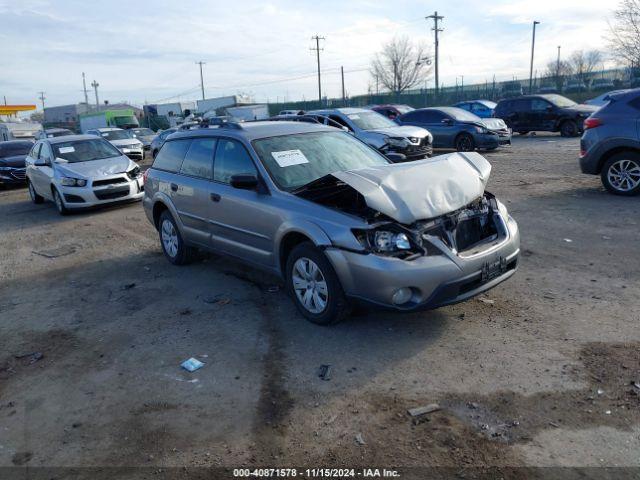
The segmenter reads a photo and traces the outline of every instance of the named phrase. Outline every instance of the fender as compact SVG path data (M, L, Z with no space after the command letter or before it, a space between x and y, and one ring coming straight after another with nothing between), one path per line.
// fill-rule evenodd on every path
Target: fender
M159 191L154 194L151 203L151 209L150 211L151 219L153 219L153 209L157 203L161 203L165 205L172 215L177 225L181 235L182 235L184 239L184 226L181 220L181 218L169 196L165 193Z

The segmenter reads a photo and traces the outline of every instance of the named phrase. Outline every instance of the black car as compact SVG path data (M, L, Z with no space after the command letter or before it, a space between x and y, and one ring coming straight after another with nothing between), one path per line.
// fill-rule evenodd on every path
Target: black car
M18 184L22 184L26 183L25 165L25 160L34 144L30 141L18 140L10 141L0 142L0 185Z
M525 134L531 131L539 131L560 132L563 137L571 137L579 135L583 130L583 122L590 114L596 111L597 107L582 104L580 105L565 97L555 94L539 94L501 100L496 107L494 116L503 119L512 130L521 134Z
M638 127L640 120L640 89L635 89L611 94L607 104L585 120L584 125L585 131L581 140L580 164L582 172L587 174L600 175L603 183L607 190L615 194L628 196L640 194L640 134Z

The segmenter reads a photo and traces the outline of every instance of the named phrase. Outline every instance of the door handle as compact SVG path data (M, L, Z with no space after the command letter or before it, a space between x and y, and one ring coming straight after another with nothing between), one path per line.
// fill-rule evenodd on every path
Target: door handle
M210 193L210 199L214 202L219 202L221 200L221 196L218 194L214 193Z
M177 192L178 190L178 185L174 183L171 183L170 187L173 192Z

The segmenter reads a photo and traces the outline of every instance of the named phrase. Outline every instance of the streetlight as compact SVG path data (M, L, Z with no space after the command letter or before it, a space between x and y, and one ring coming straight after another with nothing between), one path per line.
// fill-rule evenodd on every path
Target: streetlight
M534 20L533 23L532 44L531 53L530 71L529 84L529 94L533 93L532 92L533 80L533 67L534 57L535 41L536 25L540 24L540 22Z

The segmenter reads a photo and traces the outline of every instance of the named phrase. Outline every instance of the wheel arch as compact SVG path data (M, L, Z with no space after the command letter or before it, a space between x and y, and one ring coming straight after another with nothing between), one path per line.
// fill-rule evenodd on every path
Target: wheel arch
M277 266L283 278L285 277L286 263L289 255L294 248L301 243L308 241L312 243L317 247L324 247L333 245L327 234L318 226L310 222L305 222L305 224L296 226L284 225L280 232L278 232L276 239Z
M636 154L640 154L640 147L621 146L617 146L608 150L602 154L599 160L597 170L599 175L601 173L605 163L611 158L615 155L625 152L631 152Z

